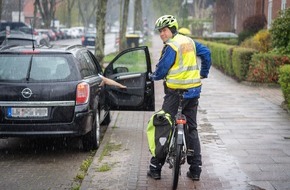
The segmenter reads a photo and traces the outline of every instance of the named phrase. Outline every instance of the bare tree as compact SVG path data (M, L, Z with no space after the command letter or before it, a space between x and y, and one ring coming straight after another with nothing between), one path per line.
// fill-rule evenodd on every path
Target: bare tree
M119 38L120 42L119 51L122 51L126 49L127 48L126 37L126 32L128 20L129 4L130 0L120 0L123 2L120 5L120 15L121 22L120 20L121 25L121 29L120 31Z
M2 11L2 0L0 0L0 22L2 18L1 19Z
M181 5L183 1L184 0L152 0L153 2L153 7L156 12L158 16L158 17L162 15L169 14L174 15L178 15L178 14L180 10Z
M96 27L97 33L95 43L95 55L97 59L100 63L102 63L104 56L105 38L106 20L105 21L106 16L107 2L107 0L98 0L98 3L96 15Z
M142 0L135 0L134 9L134 31L143 31L143 21L142 6Z
M37 15L37 5L36 0L33 5L34 7L33 18L34 16L33 22L33 26L31 27L35 28L36 27L37 19L36 21Z
M194 15L195 13L194 17L197 18L204 18L205 11L206 1L202 0L195 0L194 3Z
M57 3L61 2L61 0L35 0L35 2L37 5L39 11L43 20L45 27L48 28L51 26L51 21L54 20L56 8Z
M72 10L74 6L75 2L75 0L66 0L67 2L67 13L68 11L67 18L67 24L70 29L71 26L71 18Z
M95 14L97 8L98 0L86 0L86 2L85 4L83 0L78 0L78 2L79 12L83 23L85 27L88 27L91 22L92 18Z

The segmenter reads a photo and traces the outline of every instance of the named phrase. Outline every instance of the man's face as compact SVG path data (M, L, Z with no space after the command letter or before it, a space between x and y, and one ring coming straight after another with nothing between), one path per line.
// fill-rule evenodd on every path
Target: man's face
M160 37L164 43L165 42L169 40L169 39L173 37L173 35L169 28L168 27L164 27L166 28L159 29L160 35Z

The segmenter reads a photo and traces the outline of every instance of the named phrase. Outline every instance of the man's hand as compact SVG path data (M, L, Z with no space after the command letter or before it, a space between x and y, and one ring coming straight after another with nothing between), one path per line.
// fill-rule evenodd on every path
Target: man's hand
M152 73L148 73L148 77L151 81L152 79Z

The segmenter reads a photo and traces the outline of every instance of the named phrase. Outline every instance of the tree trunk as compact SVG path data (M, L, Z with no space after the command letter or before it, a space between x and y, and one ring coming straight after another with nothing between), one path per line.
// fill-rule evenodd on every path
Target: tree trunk
M121 18L121 28L119 37L120 41L120 44L119 51L122 51L126 49L127 48L126 33L128 19L129 5L129 1L131 0L125 0L122 2L125 2L120 4L120 6L124 7L123 8L121 12L122 14L123 12L123 16Z
M95 55L98 61L102 64L102 63L104 56L105 39L105 35L106 21L105 22L106 14L107 4L107 0L98 0L98 3L96 15L96 30L97 32L95 42Z
M51 20L53 19L55 10L56 3L55 0L35 0L35 2L37 5L44 23L45 24L45 28L50 28Z
M86 0L86 3L82 3L85 1L79 0L78 1L79 12L83 23L86 28L89 27L90 21L91 20L93 15L95 15L98 3L97 2L99 1L95 0Z
M143 31L143 21L142 6L142 0L135 0L134 9L134 31Z
M71 16L72 8L74 7L75 1L76 0L67 0L67 9L68 13L67 18L67 27L70 28L71 26Z
M0 22L2 18L2 16L1 18L2 12L2 0L0 0Z
M33 26L32 27L34 28L38 28L38 26L36 26L37 20L38 19L37 16L37 5L35 1L33 5L34 5L33 19L34 17L33 22Z

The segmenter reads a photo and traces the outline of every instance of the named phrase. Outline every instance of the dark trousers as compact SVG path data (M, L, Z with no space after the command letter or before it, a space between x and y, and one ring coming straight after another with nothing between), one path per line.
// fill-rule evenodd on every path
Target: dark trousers
M196 122L197 114L198 102L198 98L193 98L191 99L183 99L182 105L183 109L182 113L186 116L187 122L189 129L188 139L187 143L188 149L194 150L194 155L192 156L188 156L187 159L187 163L190 165L189 170L194 173L200 173L201 171L201 167L202 163L201 158L201 151L199 137L197 129L197 120ZM177 113L178 106L179 102L179 97L177 93L173 90L166 89L165 93L164 101L162 107L163 110L171 115L173 119ZM154 157L152 157L150 161L150 167L149 165L150 170L160 172L165 162L166 158L162 159L158 159Z

